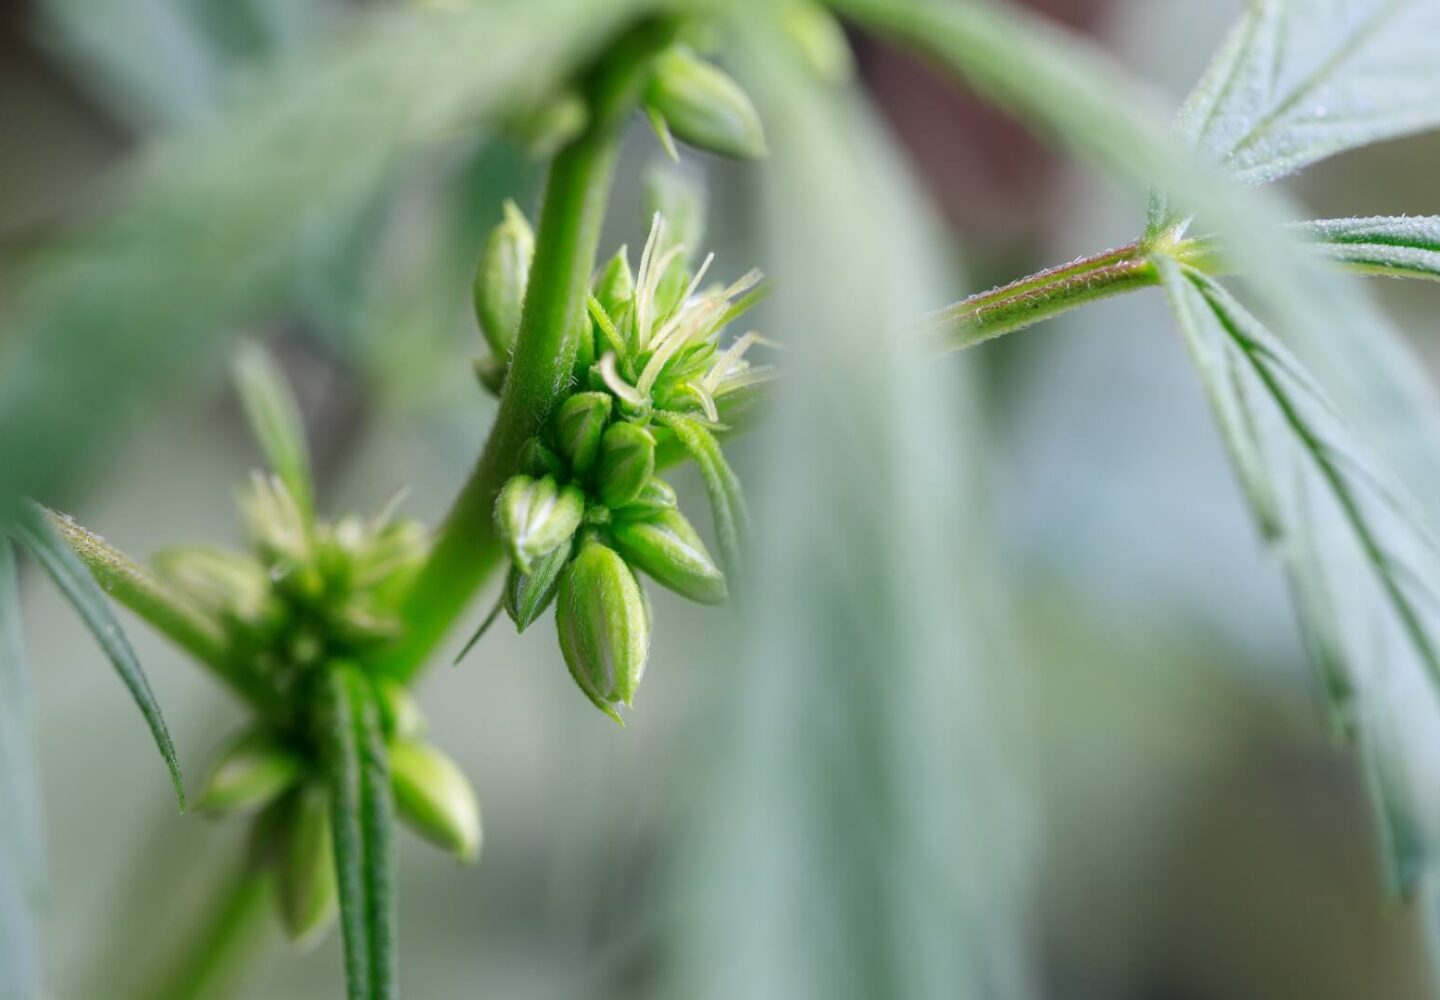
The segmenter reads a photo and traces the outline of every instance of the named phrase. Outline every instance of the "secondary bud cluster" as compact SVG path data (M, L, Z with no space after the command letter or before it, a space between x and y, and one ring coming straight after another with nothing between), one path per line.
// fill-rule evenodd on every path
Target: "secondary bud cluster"
M157 575L223 627L230 660L259 709L256 720L227 744L213 762L200 797L200 807L213 813L254 815L251 862L275 875L281 920L294 939L308 939L330 922L338 901L332 850L331 805L320 736L325 726L321 690L328 676L340 670L361 676L366 695L378 709L396 812L418 833L468 863L477 857L481 841L479 807L473 791L455 764L423 739L424 722L406 689L382 677L365 675L357 665L403 629L396 610L428 553L429 537L420 523L394 516L390 509L370 518L348 515L330 523L315 517L303 436L287 389L267 359L251 357L241 388L249 413L269 416L256 427L274 466L276 456L301 456L286 477L256 473L241 501L251 545L242 553L213 547L180 547L160 553L155 560Z
M541 432L522 447L515 474L501 489L495 507L496 527L512 563L500 603L521 632L553 604L561 653L578 687L597 707L619 722L619 705L631 706L647 663L652 617L639 574L693 601L717 605L728 598L727 577L694 527L678 509L674 488L655 473L664 455L695 457L706 473L726 567L733 569L744 508L737 481L725 463L714 434L726 430L725 416L740 411L775 373L770 367L751 367L743 355L763 338L751 332L722 347L722 330L758 300L761 276L753 271L727 286L701 287L711 259L692 272L686 247L667 241L667 224L657 212L637 271L623 248L595 275L577 348L576 389L555 410Z

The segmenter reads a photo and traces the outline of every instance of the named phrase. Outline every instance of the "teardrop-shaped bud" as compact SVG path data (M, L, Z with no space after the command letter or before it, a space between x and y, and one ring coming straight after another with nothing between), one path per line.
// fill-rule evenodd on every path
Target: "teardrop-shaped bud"
M813 71L822 82L837 86L849 82L854 73L854 57L844 31L833 15L812 0L792 0L783 16L784 30L803 55Z
M568 470L563 460L537 437L532 437L522 445L517 461L517 472L534 477L551 476L559 480L565 479Z
M583 492L573 485L559 486L551 476L536 478L517 474L506 483L497 499L496 514L497 529L514 563L524 572L531 572L533 560L568 542L579 526L584 515L585 501Z
M205 781L198 805L202 809L215 812L236 812L258 810L298 783L304 771L304 763L298 754L263 730L253 730L242 735L227 746L216 758Z
M477 320L494 356L503 364L507 364L519 325L534 248L534 235L528 222L513 202L507 200L503 207L504 219L492 231L482 251L474 279L473 294Z
M507 360L503 360L491 354L473 360L473 369L477 379L483 388L492 395L498 398L502 392L504 379L508 369Z
M631 704L644 672L648 655L650 623L641 587L621 556L606 545L594 540L587 542L562 577L557 599L556 620L560 648L572 677L583 692L598 708L623 726L617 707L620 703Z
M593 283L593 294L611 320L619 327L623 310L629 306L634 292L634 279L628 257L628 248L623 245L607 263Z
M538 159L547 159L583 132L590 119L589 106L575 90L565 90L533 111L520 117L516 124L516 130L524 142L527 153Z
M375 682L384 730L387 736L413 740L423 734L427 728L425 718L413 696L404 685L396 681L382 678Z
M523 572L517 567L512 567L507 579L503 596L503 607L516 626L518 632L522 632L540 616L554 599L561 575L570 557L570 546L563 545L535 560L530 573Z
M674 137L696 148L734 158L761 158L767 154L762 125L757 111L746 93L732 78L684 46L674 46L657 59L655 73L646 94L646 106L664 119Z
M627 504L615 511L617 519L626 519L645 518L656 512L675 508L678 502L676 493L673 487L663 480L653 476L644 485L638 495Z
M611 425L604 433L600 449L598 471L598 487L602 504L611 508L621 507L637 498L654 473L656 444L653 436L648 430L634 423L622 422Z
M615 547L628 562L662 585L691 600L709 604L723 603L727 597L726 580L694 528L677 509L659 511L649 518L617 520L611 530Z
M473 790L458 766L448 757L433 747L419 742L402 740L391 745L389 749L391 780L398 814L415 832L456 856L462 863L471 864L478 859L482 837L479 805Z
M303 944L312 943L329 923L336 912L338 896L333 857L329 796L322 785L312 783L294 793L282 833L282 840L276 861L277 900L283 925L292 941Z
M562 458L568 461L573 475L584 476L593 464L598 453L600 441L611 414L614 399L606 392L581 392L573 395L562 404L555 415L553 426L555 443Z

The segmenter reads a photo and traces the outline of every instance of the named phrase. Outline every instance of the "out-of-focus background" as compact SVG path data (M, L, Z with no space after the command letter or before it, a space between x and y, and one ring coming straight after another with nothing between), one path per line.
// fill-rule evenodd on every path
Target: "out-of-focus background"
M420 691L436 740L461 762L482 797L487 839L481 865L463 870L406 836L401 843L402 984L410 997L957 996L981 981L996 995L1139 1000L1420 998L1432 995L1418 919L1384 899L1364 786L1353 759L1329 743L1278 570L1264 557L1161 296L1150 292L1107 303L936 366L937 394L968 392L967 404L937 408L975 438L971 469L944 487L995 525L965 587L1012 636L1002 653L973 647L963 684L952 674L945 628L918 637L906 669L838 647L830 671L819 641L790 658L782 634L824 633L848 586L865 588L864 563L759 559L761 573L841 597L805 608L702 609L659 593L653 656L640 704L620 732L576 693L546 625L520 637L500 626L458 670L437 662ZM339 191L307 221L306 249L273 307L244 330L276 351L302 398L326 511L373 510L406 485L405 512L436 521L476 454L494 410L469 367L481 347L466 305L469 270L504 196L533 212L540 168L513 145L456 132L416 145L385 183ZM291 58L357 13L339 0L33 0L4 6L0 31L0 261L18 261L93 215L111 172L149 142L208 125L261 66ZM25 592L49 853L40 952L48 997L136 996L241 845L243 825L179 816L146 734L93 644L52 590L30 575ZM910 56L856 36L859 76L884 128L911 162L927 223L941 229L958 263L935 264L945 300L1135 236L1144 203L1080 170ZM233 495L257 460L218 351L161 386L60 499L85 523L136 555L181 541L239 542ZM1035 0L1179 102L1209 58L1241 0ZM1340 157L1290 185L1315 215L1440 213L1440 140L1416 138ZM758 522L782 537L813 530L845 483L802 434L760 431L732 447ZM242 715L223 690L136 622L131 628L192 780ZM759 266L784 279L794 238L762 236L765 197L748 169L690 153L685 165L710 183L718 274ZM271 998L335 995L340 968L337 934L299 955L273 932L246 995ZM640 179L657 150L639 122L627 147L604 247L644 237ZM1395 283L1372 289L1429 353L1437 292ZM813 313L776 306L759 323L780 341L817 336L785 327L856 306L866 290L837 284ZM949 614L948 591L919 600L930 627ZM690 506L704 507L697 479L680 476ZM884 385L856 405L884 405Z

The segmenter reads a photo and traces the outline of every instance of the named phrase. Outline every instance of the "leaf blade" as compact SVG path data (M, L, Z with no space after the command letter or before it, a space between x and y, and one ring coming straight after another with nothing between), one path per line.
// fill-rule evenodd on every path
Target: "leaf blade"
M1427 0L1261 0L1251 3L1217 58L1181 111L1179 127L1204 153L1246 183L1265 183L1346 150L1440 126L1440 78L1430 42L1440 31L1440 7Z
M234 370L235 385L253 433L270 469L285 484L308 522L313 521L314 507L311 463L304 425L296 399L273 357L255 343L245 343L238 354Z
M740 585L744 545L749 529L749 517L740 482L726 460L718 440L703 424L692 418L679 413L661 412L655 418L672 430L683 449L695 462L699 470L711 504L717 538L727 580L736 588Z
M51 526L43 510L35 505L26 505L11 526L14 535L37 560L89 629L114 667L148 725L155 743L169 771L181 810L185 809L185 796L178 758L161 710L135 653L109 606L104 592L83 562Z
M1308 221L1294 227L1306 240L1314 244L1325 258L1354 271L1375 276L1440 280L1440 216L1402 217L1355 218Z
M1339 731L1358 735L1387 851L1387 872L1393 891L1409 893L1440 839L1440 800L1422 777L1436 761L1440 737L1440 616L1440 549L1395 487L1298 363L1273 336L1210 277L1159 256L1156 264L1252 507L1268 531L1291 583L1301 624Z
M42 888L44 865L44 841L40 826L39 780L34 755L29 686L24 655L15 558L8 538L0 535L0 996L27 997L38 992L38 970L36 960L36 924L33 907Z

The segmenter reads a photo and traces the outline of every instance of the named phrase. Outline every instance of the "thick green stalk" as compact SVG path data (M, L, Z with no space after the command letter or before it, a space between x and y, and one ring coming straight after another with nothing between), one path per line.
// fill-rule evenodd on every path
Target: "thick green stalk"
M496 421L479 460L439 532L429 558L400 612L408 627L405 637L381 654L376 667L403 679L417 672L493 570L501 564L502 554L493 526L494 497L513 470L520 446L538 431L570 382L577 344L573 333L582 320L623 127L640 100L653 56L673 37L675 27L666 20L644 23L616 45L584 82L592 119L586 131L555 158L547 180L524 307Z
M179 952L179 964L154 986L146 988L141 995L152 1000L208 1000L233 994L259 938L260 918L265 912L270 893L269 878L243 859L235 872L228 878L194 934Z
M221 622L103 539L66 516L50 512L50 522L84 563L105 592L212 670L246 700L261 708L274 708L277 704L273 691L253 674L236 663L229 654L228 641Z

